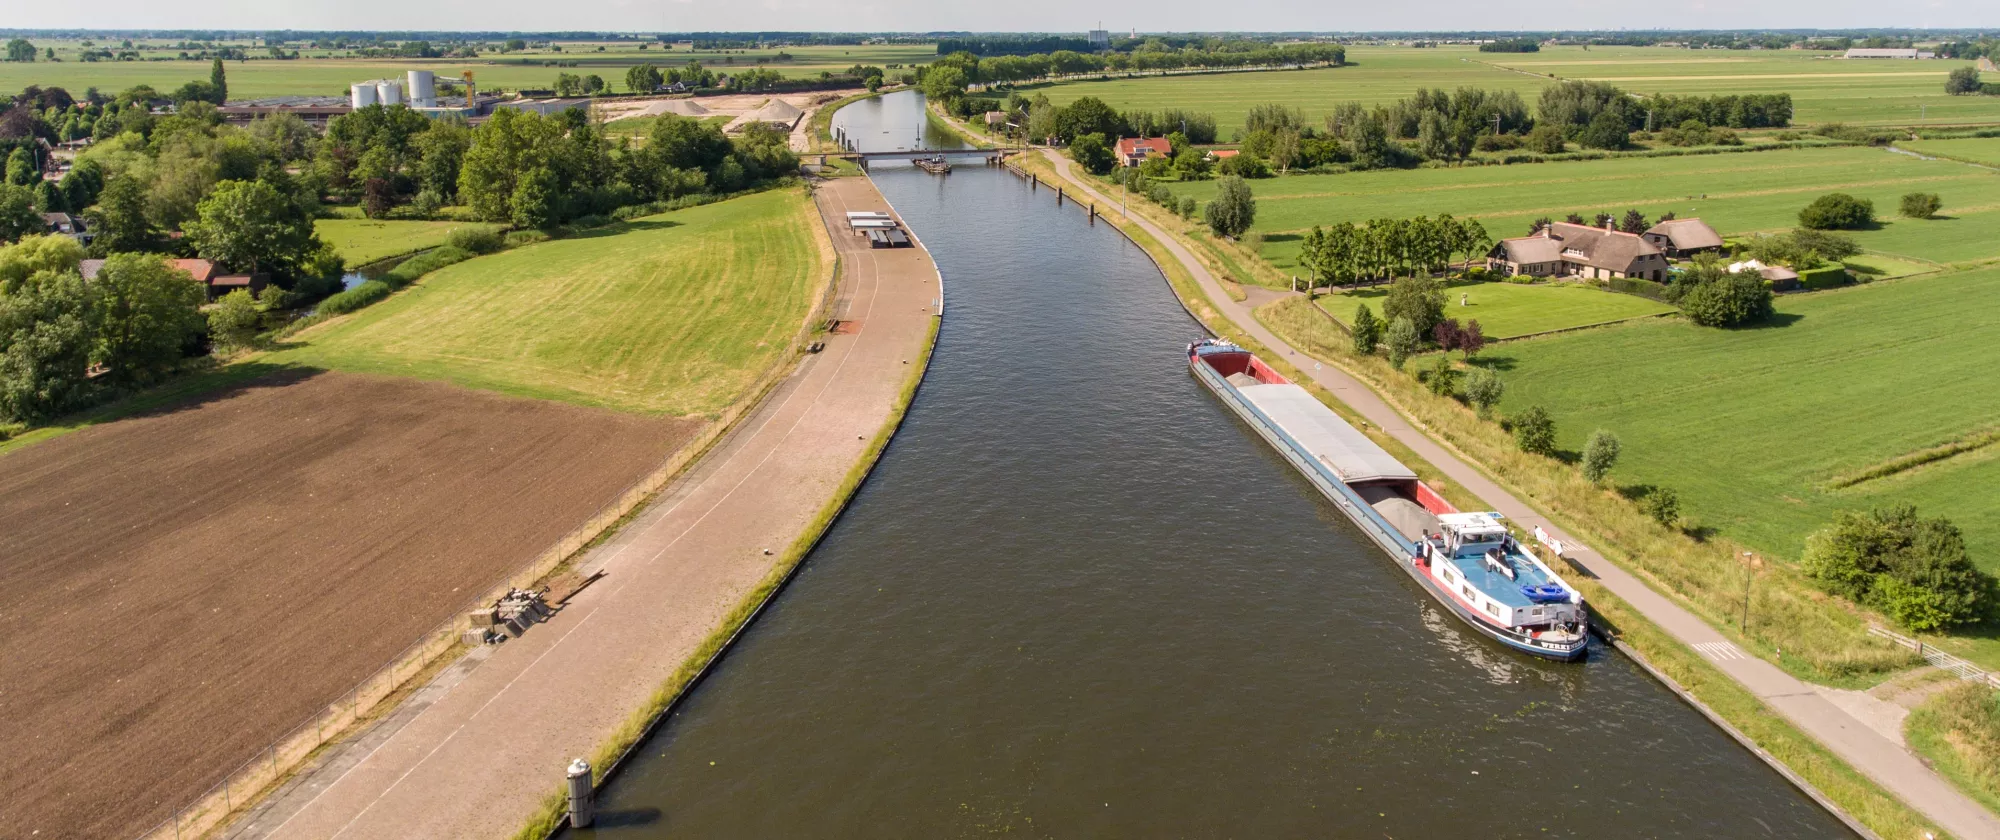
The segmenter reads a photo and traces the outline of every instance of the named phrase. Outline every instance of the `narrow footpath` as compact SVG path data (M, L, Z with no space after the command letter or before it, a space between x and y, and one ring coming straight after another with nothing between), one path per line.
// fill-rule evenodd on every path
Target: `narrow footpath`
M728 437L613 538L582 559L578 570L605 573L548 622L446 669L400 709L299 777L224 833L231 838L494 838L510 836L560 787L565 764L590 755L634 714L785 558L787 548L813 527L886 425L894 423L905 383L924 362L941 298L937 271L923 248L876 251L848 231L845 211L891 209L867 178L841 178L822 185L816 201L840 259L838 297L831 314L844 323Z
M1366 385L1334 366L1295 364L1297 368L1485 502L1527 530L1538 526L1573 549L1564 554L1669 634L1699 652L1722 671L1888 791L1961 840L2000 838L2000 818L1963 794L1903 748L1838 707L1813 688L1766 661L1743 652L1705 622L1601 556L1410 424ZM1267 347L1286 356L1310 358L1267 329L1252 315L1253 304L1232 300L1212 274L1178 239L1142 216L1127 217L1160 241L1197 281L1214 306L1237 327ZM1041 151L1062 176L1105 209L1119 206L1071 169L1071 162L1052 150Z

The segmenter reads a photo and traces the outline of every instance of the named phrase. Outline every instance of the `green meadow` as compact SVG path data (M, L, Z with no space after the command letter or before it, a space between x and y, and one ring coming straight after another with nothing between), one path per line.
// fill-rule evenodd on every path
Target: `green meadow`
M2000 573L2000 445L1991 445L1842 488L1834 481L1922 450L1976 436L2000 423L2000 370L1993 365L1994 347L2000 347L2000 266L1778 299L1779 317L1769 326L1738 330L1705 329L1678 319L1640 320L1623 325L1503 344L1483 354L1508 383L1502 413L1541 404L1556 418L1560 447L1574 451L1598 427L1618 433L1625 445L1612 481L1621 486L1653 485L1674 488L1692 522L1784 558L1797 558L1805 535L1824 526L1837 511L1909 501L1926 514L1948 516L1964 530L1978 564Z
M1785 92L1793 95L1796 125L1842 122L1851 124L1934 125L2000 122L2000 97L1953 97L1942 92L1946 74L1964 61L1847 61L1822 52L1697 50L1651 47L1552 47L1535 54L1493 54L1466 47L1429 48L1354 46L1348 52L1350 66L1324 69L1143 77L1057 83L1039 88L1058 104L1093 95L1121 110L1180 108L1215 114L1221 140L1233 137L1251 106L1273 102L1301 109L1310 120L1318 121L1344 101L1378 105L1409 96L1417 89L1469 87L1515 90L1532 106L1541 88L1560 78L1609 81L1633 93L1702 95Z
M1445 316L1463 322L1477 319L1487 339L1504 339L1582 326L1596 325L1675 312L1675 306L1636 296L1603 291L1591 286L1572 283L1519 284L1491 282L1455 284L1446 289L1447 304ZM1342 290L1320 297L1317 304L1343 322L1351 323L1358 304L1364 301L1379 318L1388 285Z
M2000 167L2000 137L1975 138L1899 141L1897 146L1925 155L1937 156L1994 167Z
M495 225L454 221L376 220L361 218L316 219L314 226L317 234L337 251L350 269L370 264L381 260L443 245L452 230L469 227L490 228Z
M809 202L797 191L782 189L638 220L597 233L536 244L466 261L434 272L413 286L373 306L302 334L261 361L437 380L524 396L673 416L714 414L741 396L789 347L812 305L813 291L826 275Z
M1854 234L1864 249L1901 260L1892 274L1906 274L1908 262L1972 262L2000 257L2000 173L1952 161L1926 160L1869 147L1824 148L1553 163L1292 176L1252 181L1258 205L1254 232L1264 235L1263 255L1282 271L1295 268L1302 234L1312 226L1443 213L1479 219L1494 238L1523 235L1535 218L1637 209L1653 219L1670 210L1681 217L1700 217L1727 236L1795 227L1797 211L1821 194L1840 190L1874 201L1880 225ZM1925 221L1898 219L1896 211L1901 195L1918 190L1940 194L1945 208L1941 218ZM1205 200L1214 195L1215 180L1171 184L1175 193Z
M257 59L225 62L231 100L291 95L345 96L353 83L382 78L402 78L408 70L432 70L441 78L458 78L463 71L474 72L476 85L485 90L547 89L560 73L601 76L618 92L625 92L625 70L642 62L670 68L696 59L720 74L763 67L790 77L816 76L822 72L837 72L858 63L881 66L925 62L935 57L933 47L917 45L785 48L792 60L777 61L778 50L750 50L725 53L651 49L640 51L630 44L610 45L600 54L592 44L564 45L564 52L535 51L485 54L475 59L392 59L341 57L304 57L294 60ZM72 53L69 61L0 62L0 94L12 95L27 85L60 86L79 96L89 87L110 95L142 83L168 92L191 80L208 80L211 65L208 60L76 61ZM77 46L50 41L61 58ZM154 51L152 55L172 55L176 52ZM576 66L546 66L555 61Z

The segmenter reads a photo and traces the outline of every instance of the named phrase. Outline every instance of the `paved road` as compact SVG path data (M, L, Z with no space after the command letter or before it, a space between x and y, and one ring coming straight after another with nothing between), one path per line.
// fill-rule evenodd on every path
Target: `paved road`
M1564 554L1669 634L1698 651L1722 671L1858 769L1944 829L1965 840L2000 838L2000 818L1964 795L1898 745L1839 708L1808 685L1766 661L1744 653L1712 627L1595 552L1581 546ZM1268 348L1292 357L1296 367L1477 496L1527 530L1538 526L1570 547L1584 544L1415 428L1364 384L1335 367L1304 363L1308 358L1255 320L1250 303L1231 300L1211 273L1174 237L1141 216L1131 216L1136 223L1161 241L1197 280L1216 307L1240 329ZM1060 173L1105 208L1118 206L1071 170L1070 161L1049 150L1042 151Z
M586 557L580 570L607 573L550 621L472 661L459 663L418 693L417 700L335 754L232 828L231 837L333 838L504 837L517 830L559 783L568 760L588 755L649 698L771 570L784 552L818 515L887 421L912 365L922 365L939 290L934 265L922 248L875 251L847 232L844 211L890 209L868 180L848 177L824 185L817 200L842 262L836 315L851 323L797 369L733 435L615 537Z

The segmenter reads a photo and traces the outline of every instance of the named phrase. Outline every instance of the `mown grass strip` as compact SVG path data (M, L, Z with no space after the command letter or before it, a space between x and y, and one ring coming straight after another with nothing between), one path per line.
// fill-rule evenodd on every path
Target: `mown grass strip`
M1976 432L1944 444L1904 455L1859 471L1835 477L1827 482L1828 488L1841 489L1897 474L1989 446L2000 441L2000 427Z

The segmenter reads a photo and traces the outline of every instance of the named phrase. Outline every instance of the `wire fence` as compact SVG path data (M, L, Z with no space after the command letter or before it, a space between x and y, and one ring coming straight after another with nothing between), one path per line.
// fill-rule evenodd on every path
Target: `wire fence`
M438 658L459 647L467 625L465 615L498 599L510 588L527 589L657 491L712 440L722 423L712 423L702 437L678 449L658 468L627 487L616 498L525 565L454 610L449 617L391 658L386 666L364 678L336 700L288 732L276 738L204 792L193 797L160 823L138 835L143 840L195 838L215 827L324 746L371 713Z
M2000 673L1987 672L1968 661L1927 645L1920 640L1901 635L1872 624L1867 630L1870 634L1885 638L1899 645L1915 651L1934 666L1951 673L1965 681L1982 682L1995 689L2000 689Z

